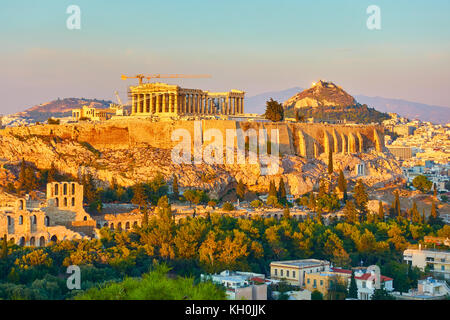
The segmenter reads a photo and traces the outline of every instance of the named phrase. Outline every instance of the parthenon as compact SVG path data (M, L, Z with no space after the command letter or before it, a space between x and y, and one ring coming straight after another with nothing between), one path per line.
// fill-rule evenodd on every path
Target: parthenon
M173 85L162 83L147 83L137 86L131 86L129 92L132 102L132 108L131 115L138 116L161 115L173 116L178 115L238 115L244 113L244 91L234 89L228 92L211 92L198 89L188 89Z

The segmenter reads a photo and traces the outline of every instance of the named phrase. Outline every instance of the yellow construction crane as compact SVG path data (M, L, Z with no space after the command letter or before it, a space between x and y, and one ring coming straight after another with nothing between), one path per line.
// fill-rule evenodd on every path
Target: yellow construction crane
M122 75L121 78L122 80L133 79L139 79L139 85L143 85L143 79L145 79L149 80L159 78L163 79L170 78L211 78L211 75L194 75L174 74L156 74L148 75L148 76L141 74L137 74L139 75L129 77L131 76Z

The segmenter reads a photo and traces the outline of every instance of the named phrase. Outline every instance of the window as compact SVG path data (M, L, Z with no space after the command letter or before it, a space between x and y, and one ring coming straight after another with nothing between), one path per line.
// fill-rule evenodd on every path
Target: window
M316 288L317 287L317 283L315 278L313 281L313 288Z
M307 280L307 284L310 284L310 279L308 278Z
M75 205L75 198L72 197L71 202L72 207L76 206Z
M442 272L443 271L445 271L445 266L443 264L441 267Z
M366 281L362 281L362 288L366 288Z
M280 276L283 276L283 271L285 270L280 270Z
M274 269L274 275L277 275L278 274L278 270L276 269Z
M292 271L292 277L295 278L296 276L296 272L294 271Z
M22 225L23 223L23 216L21 216L23 215L19 216L19 225Z
M286 273L286 277L289 277L289 270L287 270Z
M323 286L323 280L320 280L320 286Z

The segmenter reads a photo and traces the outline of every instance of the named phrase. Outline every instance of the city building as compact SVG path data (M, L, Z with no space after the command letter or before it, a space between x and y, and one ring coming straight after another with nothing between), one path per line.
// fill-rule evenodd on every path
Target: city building
M388 150L398 159L400 160L404 160L411 159L412 157L412 149L411 147L395 146L387 146Z
M450 288L446 281L433 279L431 276L426 279L420 280L419 279L417 289L411 289L406 293L402 293L402 294L395 292L393 294L397 299L402 300L441 300L445 299L450 296Z
M214 92L204 91L200 89L188 89L173 85L162 83L146 83L136 86L130 86L129 93L132 101L131 116L149 116L153 115L162 116L193 115L240 115L244 113L244 98L245 92L238 90L232 90L228 92Z
M302 287L304 287L305 275L309 273L315 273L325 271L329 271L330 267L330 262L324 260L310 259L304 259L302 260L276 261L270 263L270 273L272 279L282 280L286 281L292 285Z
M267 300L267 285L264 274L260 274L247 272L234 271L225 270L219 274L205 275L201 273L201 280L206 281L210 280L214 283L222 285L225 287L227 296L229 300Z
M114 104L110 104L110 108L104 109L85 106L82 106L82 108L76 109L72 109L72 120L77 121L82 120L101 121L105 121L110 119L114 116L125 116L126 112L122 106Z
M422 249L420 244L418 249L413 249L409 248L404 251L403 257L406 262L411 265L420 268L423 272L426 268L438 276L446 279L450 279L450 251L439 250L431 249Z

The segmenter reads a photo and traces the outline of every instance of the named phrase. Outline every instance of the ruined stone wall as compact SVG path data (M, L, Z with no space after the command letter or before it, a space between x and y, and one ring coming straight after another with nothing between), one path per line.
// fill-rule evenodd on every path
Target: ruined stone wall
M259 129L265 128L270 139L271 129L279 129L280 154L294 154L309 158L315 158L331 149L335 152L352 153L366 151L373 148L381 152L384 146L384 130L382 126L376 125L343 125L295 123L240 122L229 120L198 120L202 142L207 129L216 129L222 133L224 147L226 143L226 129L241 129L245 131L249 129L255 129L257 133ZM68 138L87 143L100 150L105 149L122 149L145 144L156 148L171 149L180 141L172 141L171 136L175 129L184 129L190 133L192 146L194 138L195 122L186 120L153 122L143 119L128 119L126 120L112 120L98 124L90 123L84 123L61 125L39 125L28 127L14 127L0 130L0 134L55 136L62 138ZM205 141L205 145L211 142Z

